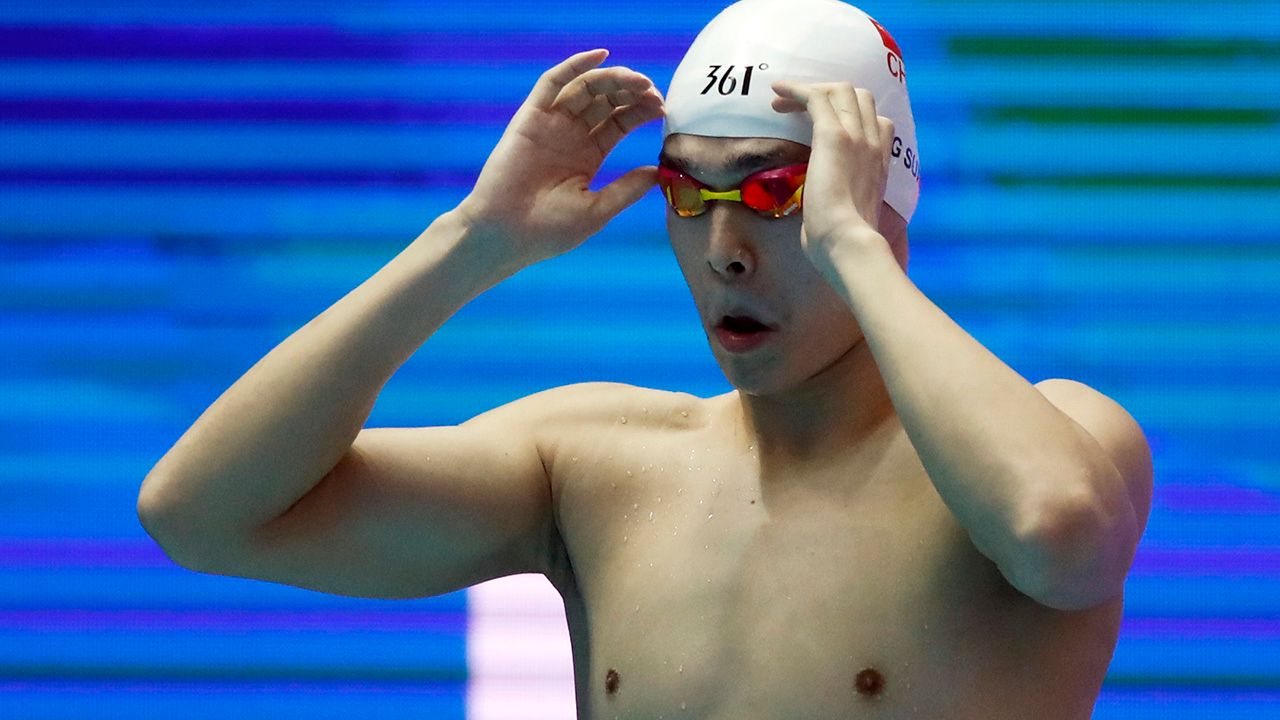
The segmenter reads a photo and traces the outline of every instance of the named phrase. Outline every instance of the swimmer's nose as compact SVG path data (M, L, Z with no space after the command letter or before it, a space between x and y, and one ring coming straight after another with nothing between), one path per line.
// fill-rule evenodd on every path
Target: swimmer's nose
M743 278L755 271L755 255L748 239L749 229L735 217L734 208L713 208L708 211L710 218L710 237L707 244L707 264L722 278L727 280Z

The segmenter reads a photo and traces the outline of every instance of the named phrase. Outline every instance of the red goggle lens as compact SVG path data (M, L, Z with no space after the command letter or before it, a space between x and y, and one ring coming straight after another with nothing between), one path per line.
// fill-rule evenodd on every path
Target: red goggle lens
M793 214L802 208L803 187L808 164L798 164L759 172L745 178L737 190L741 192L741 202L761 214L773 218L782 218ZM693 217L705 213L709 199L730 199L726 198L703 198L704 191L711 192L708 186L685 174L665 166L659 166L659 185L668 203L680 217Z

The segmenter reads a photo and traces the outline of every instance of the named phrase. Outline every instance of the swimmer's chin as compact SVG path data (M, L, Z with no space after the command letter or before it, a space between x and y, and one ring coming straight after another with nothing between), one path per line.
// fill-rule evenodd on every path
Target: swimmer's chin
M728 368L722 365L721 370L727 380L737 394L741 396L762 397L774 396L786 391L787 387L782 384L763 377L750 378L740 373L734 373Z

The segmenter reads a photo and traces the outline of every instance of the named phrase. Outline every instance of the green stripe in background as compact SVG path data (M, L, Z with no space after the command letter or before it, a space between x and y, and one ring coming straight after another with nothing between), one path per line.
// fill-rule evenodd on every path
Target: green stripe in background
M989 36L957 35L948 39L947 46L951 56L957 59L995 57L1043 58L1119 58L1177 60L1207 60L1280 59L1280 41L1250 39L1186 38L1168 39L1117 37L1052 36L1048 37L1026 36Z
M1217 125L1259 127L1280 125L1280 110L1257 108L1140 107L1108 106L990 106L974 108L973 118L979 122L1026 122L1040 124L1148 125Z

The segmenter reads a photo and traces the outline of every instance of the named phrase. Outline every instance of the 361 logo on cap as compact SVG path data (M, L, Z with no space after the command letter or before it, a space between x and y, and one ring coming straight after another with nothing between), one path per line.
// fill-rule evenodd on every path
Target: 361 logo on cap
M699 94L706 95L711 92L714 87L720 95L726 96L732 94L738 89L739 81L735 73L736 65L710 65L708 74L709 82ZM758 65L743 66L742 71L741 93L744 97L749 94L753 73L758 68L762 71L767 71L769 66L766 62Z

